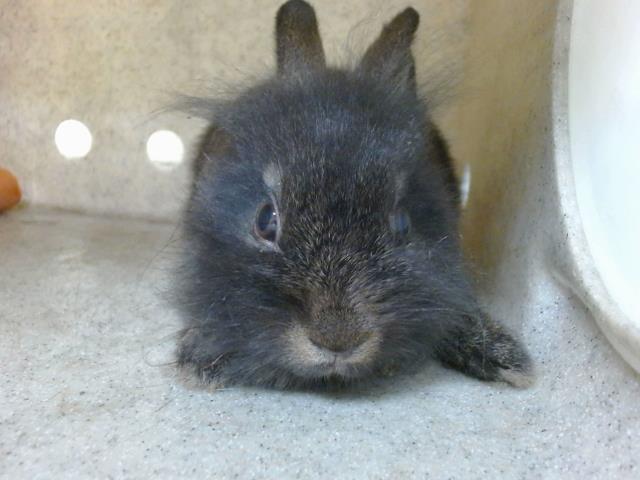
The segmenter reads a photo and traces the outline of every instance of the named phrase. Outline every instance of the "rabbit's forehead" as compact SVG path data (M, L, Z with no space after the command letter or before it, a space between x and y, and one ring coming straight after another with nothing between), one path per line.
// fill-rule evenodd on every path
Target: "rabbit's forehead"
M328 134L323 138L306 139L298 136L294 141L282 141L279 151L268 152L268 147L260 151L262 159L258 162L262 181L268 190L279 196L287 192L306 193L310 195L320 195L324 192L351 191L374 194L378 197L395 194L404 191L409 172L416 163L416 152L411 149L405 149L397 138L387 141L377 138L358 137L358 131L351 136L341 137Z
M277 195L281 195L282 177L282 173L280 167L275 163L268 163L264 168L262 174L262 178L265 185L268 189L270 191Z
M356 213L360 209L385 211L397 204L404 194L408 177L407 171L398 166L377 162L350 161L350 159L319 159L311 162L302 162L302 164L269 162L262 167L262 181L267 190L277 201L280 207L292 213L317 212L339 209L346 212L350 211Z

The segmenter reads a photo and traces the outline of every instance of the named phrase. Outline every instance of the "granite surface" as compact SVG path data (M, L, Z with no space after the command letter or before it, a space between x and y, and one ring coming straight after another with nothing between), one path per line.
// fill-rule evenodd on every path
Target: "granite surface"
M542 478L546 479L637 478L640 437L640 379L609 346L577 300L540 271L533 276L527 302L523 302L516 324L536 360L539 381L529 390L516 390L505 385L482 383L436 365L427 366L422 372L390 381L370 391L338 396L237 388L213 392L189 388L179 381L171 362L178 319L168 303L168 268L179 246L173 225L104 219L22 209L0 217L0 387L0 475L4 478L388 478Z

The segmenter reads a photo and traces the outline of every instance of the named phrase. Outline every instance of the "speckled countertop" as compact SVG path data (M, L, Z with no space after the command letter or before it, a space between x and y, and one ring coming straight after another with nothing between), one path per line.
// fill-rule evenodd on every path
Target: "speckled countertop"
M567 297L540 290L535 309L525 313L523 334L538 364L538 385L525 391L478 382L433 364L417 375L405 377L366 393L339 396L277 392L237 388L213 393L184 387L169 364L178 319L166 302L167 262L176 250L172 225L104 219L25 210L0 217L0 475L4 478L344 478L563 478L638 478L640 434L639 378L613 352L586 314Z

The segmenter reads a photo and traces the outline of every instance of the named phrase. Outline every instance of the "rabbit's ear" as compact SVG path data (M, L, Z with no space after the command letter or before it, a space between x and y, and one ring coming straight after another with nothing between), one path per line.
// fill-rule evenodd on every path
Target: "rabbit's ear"
M364 54L359 69L366 74L378 78L395 88L407 88L415 91L415 66L413 56L411 52L411 45L419 23L419 14L414 8L407 8L396 16L391 22L385 25L380 35Z
M314 9L307 3L302 0L290 0L281 6L276 17L276 49L278 73L285 76L293 74L297 75L325 69L325 58Z

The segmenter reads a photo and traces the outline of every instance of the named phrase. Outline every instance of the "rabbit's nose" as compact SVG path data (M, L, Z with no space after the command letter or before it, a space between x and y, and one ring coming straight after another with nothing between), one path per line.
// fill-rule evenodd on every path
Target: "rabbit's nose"
M350 335L336 332L334 335L321 335L316 332L309 335L309 339L313 345L323 350L333 353L345 355L353 352L366 341L369 335L365 333L352 334Z
M373 332L372 326L368 324L367 319L351 309L338 305L329 305L317 309L312 315L307 330L308 339L314 346L326 353L334 353L344 357L357 352L362 345L370 338Z

